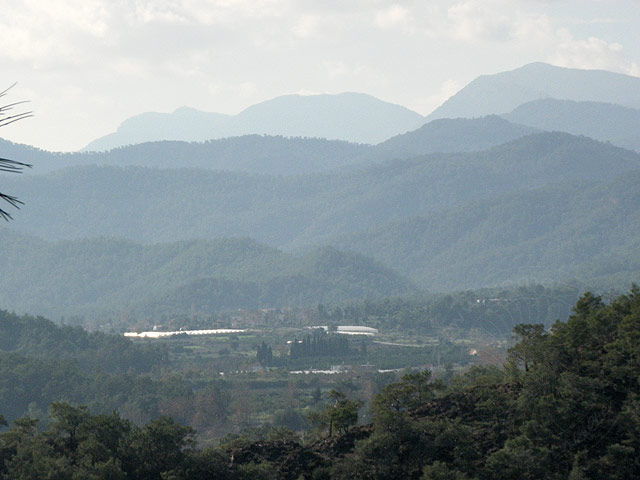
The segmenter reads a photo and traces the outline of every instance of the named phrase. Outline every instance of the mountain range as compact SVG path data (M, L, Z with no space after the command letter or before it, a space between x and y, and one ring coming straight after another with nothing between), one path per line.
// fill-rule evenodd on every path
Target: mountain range
M146 112L125 120L116 131L89 143L82 151L103 151L124 146L154 141L171 140L194 142L254 134L262 135L335 139L356 143L377 144L397 135L414 130L433 120L443 118L473 118L498 114L508 114L525 103L548 99L606 103L640 110L640 78L607 71L564 68L543 63L532 63L511 71L479 76L425 117L404 107L386 102L366 94L350 92L332 95L285 95L249 107L236 115L204 112L193 108L182 107L171 113ZM562 122L558 129L570 133L592 135L575 127L568 129L567 122ZM532 126L536 125L519 121L517 116L511 116L510 120ZM538 125L537 128L548 129L549 125ZM591 109L587 115L597 114ZM553 116L553 109L545 112Z
M542 63L532 63L513 70L490 75L482 75L471 82L427 116L427 121L439 118L470 118L494 114L501 114L510 112L522 104L541 99L552 98L562 100L585 101L610 103L637 109L640 109L640 78L602 70L589 70L565 68Z
M7 188L29 199L10 228L43 238L67 240L52 247L30 238L3 241L23 248L19 251L8 250L4 265L4 305L39 312L63 312L68 304L88 312L105 311L108 305L126 305L134 312L169 312L195 305L202 310L309 303L405 293L415 288L442 290L535 281L590 281L603 285L632 280L640 271L635 255L640 237L640 154L580 136L543 132L522 137L484 151L426 155L403 160L391 160L347 171L287 177L190 169L168 170L138 167L75 167L43 175L5 177ZM231 266L209 259L218 258L214 248L191 240L249 236L267 245L239 243L251 253L234 256ZM173 251L158 265L156 255ZM85 237L106 237L95 245ZM296 259L281 249L298 252ZM126 243L112 237L130 238Z
M92 141L82 150L89 151L102 151L121 146L159 140L202 141L251 134L280 135L290 137L313 137L344 140L357 143L378 143L394 135L415 129L424 123L423 116L404 107L392 104L362 93L344 93L335 95L288 95L279 97L251 106L236 115L203 112L192 108L182 107L171 113L144 113L126 120L121 124L116 132Z
M495 115L474 119L441 119L426 124L416 130L395 136L375 146L315 138L286 138L281 136L249 135L199 142L167 141L150 142L118 148L104 152L52 153L1 140L0 145L6 156L36 166L31 170L26 170L24 174L42 174L69 167L93 165L108 166L136 166L166 168L196 168L287 176L335 171L347 167L364 166L392 159L402 159L424 154L482 150L539 131L534 128L514 124Z
M2 156L35 165L23 175L2 174L2 190L26 201L12 223L0 230L7 255L1 262L2 306L52 315L136 312L140 315L315 303L410 293L422 288L437 291L523 283L578 281L608 288L638 280L640 265L636 259L640 234L640 154L625 148L638 148L640 111L628 101L639 79L602 72L584 72L580 99L546 98L567 90L545 85L578 78L581 72L536 64L482 79L479 85L505 85L506 99L512 86L541 72L549 78L538 83L545 96L533 99L527 89L517 105L503 105L472 82L451 105L481 107L484 100L496 104L493 114L475 118L438 118L395 132L373 145L328 139L255 134L196 142L164 140L116 148L105 152L51 153L1 140ZM338 101L356 98L370 104L373 97L303 97L309 109L299 109L301 98L291 97L252 110L243 118L267 118L288 102L292 117L305 110L311 118L324 101L334 102L326 115L336 115ZM616 93L596 85L596 80L614 82Z
M563 100L548 98L525 103L508 113L500 116L511 122L530 126L541 130L566 132L578 135L584 135L602 141L606 141L621 147L640 151L640 110L609 103Z
M609 179L639 168L639 154L586 138L560 133L538 133L480 152L434 154L408 159L386 161L344 171L288 177L195 169L163 169L136 167L106 167L90 166L65 169L45 175L5 176L6 192L20 192L20 198L27 201L11 225L13 229L50 239L71 239L100 236L124 237L141 242L173 241L182 239L226 237L250 237L275 247L288 247L321 243L324 238L368 229L385 222L427 213L523 189L532 189L555 183Z

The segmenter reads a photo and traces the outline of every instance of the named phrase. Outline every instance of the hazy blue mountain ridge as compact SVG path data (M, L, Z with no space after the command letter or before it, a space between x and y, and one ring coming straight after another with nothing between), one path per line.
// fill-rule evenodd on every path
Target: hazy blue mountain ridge
M560 133L540 133L521 138L482 152L428 155L406 160L389 161L350 171L327 174L285 177L188 169L166 170L132 167L79 167L41 175L4 177L7 191L20 192L20 197L26 202L11 225L16 230L51 239L67 239L102 236L124 237L141 242L164 242L196 238L247 237L278 247L321 243L332 236L365 230L390 221L419 215L518 190L538 188L550 184L575 181L609 179L640 167L640 155L586 138Z
M461 118L451 119L436 119L413 131L393 137L377 145L376 150L389 152L398 157L409 157L441 152L445 153L475 151L484 150L536 132L538 129L514 123L494 115L472 119Z
M357 143L376 144L394 135L415 129L424 123L424 117L404 107L386 102L362 93L343 93L335 95L285 95L249 107L236 115L226 115L199 111L191 108L183 107L171 113L144 113L123 121L116 132L92 141L83 150L103 151L122 146L152 141L169 140L200 141L252 134L280 135L290 137L314 137L344 140Z
M428 121L440 118L476 117L510 112L519 106L530 101L551 98L566 100L603 102L616 104L633 108L640 108L640 78L602 70L588 70L564 68L543 63L532 63L513 70L490 75L479 76L426 117Z
M315 138L249 135L199 142L166 141L150 142L118 148L105 152L52 153L0 140L0 146L11 158L35 165L27 174L46 173L66 167L91 165L136 166L167 168L197 168L277 175L295 175L328 172L349 167L364 166L390 159L408 158L431 153L444 152L478 151L533 133L536 129L511 123L494 115L476 119L441 119L426 124L414 131L398 135L375 146Z
M576 135L584 135L602 141L608 141L615 145L622 147L640 151L640 110L603 102L579 102L568 100L559 100L550 98L525 103L509 113L500 116L506 120L548 131L562 131Z
M10 228L60 242L52 243L0 230L5 255L0 260L0 303L3 307L50 315L135 313L139 315L306 304L402 294L415 288L402 275L410 276L420 287L435 290L468 288L508 283L576 278L604 282L632 281L638 273L640 165L640 154L591 139L558 132L528 135L480 152L430 154L409 159L387 161L346 171L286 177L199 169L166 169L135 167L73 167L43 175L3 176L3 190L18 192L25 203ZM295 257L272 247L305 248L327 244L356 254L326 248ZM250 237L256 240L225 239L221 237Z

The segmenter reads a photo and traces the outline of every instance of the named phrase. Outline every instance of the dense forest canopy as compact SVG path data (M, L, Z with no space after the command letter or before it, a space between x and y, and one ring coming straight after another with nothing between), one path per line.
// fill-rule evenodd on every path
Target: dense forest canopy
M502 367L475 367L446 383L433 379L429 371L406 374L400 381L386 385L372 402L373 424L365 426L352 426L362 405L338 390L329 391L324 412L337 429L325 431L318 440L302 442L290 433L273 431L270 437L238 437L215 448L195 448L192 430L164 416L138 427L117 414L95 415L85 408L58 402L51 404L47 427L39 431L36 418L25 417L13 421L0 436L0 478L15 479L40 478L165 478L336 478L494 479L533 478L627 479L639 476L640 427L638 397L640 390L640 289L634 286L630 293L616 297L609 303L588 292L578 300L568 321L555 323L551 328L527 323L514 328L519 341L510 349L507 363Z

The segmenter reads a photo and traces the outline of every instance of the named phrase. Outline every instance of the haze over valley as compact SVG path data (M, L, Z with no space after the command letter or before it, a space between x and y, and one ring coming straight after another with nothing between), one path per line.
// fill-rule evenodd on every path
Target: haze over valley
M54 152L0 138L1 214L0 231L0 478L346 479L633 478L639 473L640 427L638 420L640 303L640 77L611 71L571 68L536 62L509 71L479 75L426 115L364 93L285 95L251 105L234 116L183 106L170 113L140 112L77 151Z
M27 201L6 229L28 237L8 245L30 244L29 255L15 253L5 258L2 300L7 308L52 316L140 310L144 297L151 312L152 299L197 282L211 299L192 303L198 312L239 308L274 308L393 295L422 290L435 292L534 283L570 282L610 289L633 281L639 267L635 254L640 231L638 205L640 154L622 147L633 143L640 117L632 106L640 79L605 72L583 71L537 64L473 81L433 114L440 117L452 106L476 114L481 90L486 116L429 120L368 96L354 94L278 98L248 109L246 135L203 141L159 140L119 147L105 152L52 153L5 141L7 156L35 166L20 176L3 176L3 186ZM124 123L117 133L123 144L134 143L132 124L140 136L187 132L214 135L221 123L209 116L170 115L142 115ZM532 100L528 93L500 117L504 95L489 96L503 84L515 85L522 79L560 97ZM174 262L183 255L202 267L196 271L173 266L175 273L165 278L148 264L149 249L156 249L157 262ZM348 129L340 127L345 139L329 139L324 126L343 122L361 129L378 143L350 143ZM71 276L60 293L35 296L25 290L29 282L58 285L47 276L60 275L61 265ZM346 272L341 263L356 268L340 288L322 286L313 270ZM300 271L309 254L329 248L336 252L328 263ZM230 280L254 283L231 288L256 292L252 299L220 296ZM235 246L242 260L240 268L217 247L216 238ZM248 238L272 256L265 268L263 255L244 257ZM286 279L302 276L309 282L300 292L292 292ZM569 78L583 87L569 92L558 87ZM108 251L116 256L105 263L111 273L102 273L98 265ZM387 276L387 281L370 281L373 265ZM124 271L138 264L149 271L141 277ZM303 137L289 135L295 125L309 134ZM115 289L98 287L111 276ZM273 278L280 278L282 295L274 290ZM267 295L259 282L272 282ZM615 95L601 85L616 84ZM280 121L292 110L291 124ZM597 129L606 116L609 127ZM37 280L30 272L39 264ZM226 267L211 258L225 258ZM76 262L82 254L88 263Z

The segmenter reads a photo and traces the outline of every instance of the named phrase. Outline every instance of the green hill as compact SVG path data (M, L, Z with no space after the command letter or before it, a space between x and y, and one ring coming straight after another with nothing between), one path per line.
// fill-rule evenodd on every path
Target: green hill
M436 119L413 131L393 137L376 146L376 150L387 151L399 158L422 155L430 153L475 151L484 150L536 132L535 128L515 124L495 115L471 119L460 118L452 119Z
M640 151L640 110L607 103L595 102L579 102L567 100L558 100L549 98L531 102L521 105L510 113L501 116L510 121L549 131L562 131L577 135L584 135L602 141L609 141L615 145L622 147Z
M365 230L391 221L430 213L520 190L532 189L563 182L606 179L640 168L640 155L583 137L559 133L540 133L521 138L482 152L431 155L389 162L331 174L282 177L189 169L166 170L132 167L78 167L44 175L4 176L3 188L18 195L25 203L12 224L12 229L50 239L67 239L102 236L127 238L140 242L166 242L196 238L250 237L273 246L296 246L321 243L332 236Z
M507 283L519 283L566 281L578 278L593 285L609 285L633 282L640 274L640 261L637 255L640 244L640 172L608 181L555 185L525 192L519 192L423 216L387 224L367 232L336 238L330 242L340 248L348 248L373 257L407 275L423 287L440 291L457 288L469 288Z
M166 313L181 313L195 310L207 314L222 310L241 308L276 307L291 305L314 305L320 300L333 301L403 294L416 290L411 283L392 271L363 256L324 248L302 257L288 255L250 240L238 239L221 239L210 241L191 241L145 246L128 241L103 238L99 239L56 242L48 242L15 234L5 229L0 232L4 255L0 259L0 304L5 308L42 314L57 318L62 315L105 314L112 316L125 312L143 315Z
M197 168L278 175L295 175L322 172L378 159L380 155L370 146L341 141L312 138L287 138L280 136L247 135L203 142L159 141L117 148L106 152L57 153L48 152L1 140L0 147L6 157L33 164L35 169L27 173L42 174L67 167L95 165L104 166L136 166L166 168Z
M135 166L165 168L199 168L211 170L291 176L335 171L342 168L368 165L391 159L406 158L437 152L453 152L482 150L533 133L536 129L512 124L496 116L477 119L436 120L413 131L396 136L375 146L327 139L257 135L247 135L200 142L172 141L157 141L117 148L104 152L57 153L44 151L0 139L0 147L4 156L35 165L27 174L44 174L67 167L96 165L101 166Z

